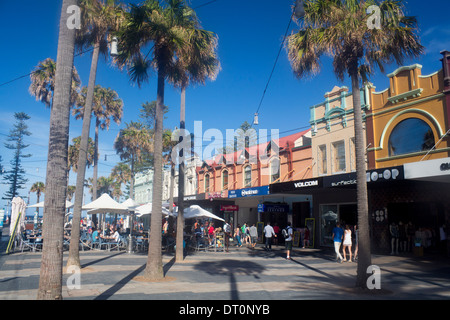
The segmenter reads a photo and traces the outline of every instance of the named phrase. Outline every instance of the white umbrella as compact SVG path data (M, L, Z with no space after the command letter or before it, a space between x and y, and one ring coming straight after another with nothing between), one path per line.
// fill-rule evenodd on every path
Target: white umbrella
M188 208L184 209L184 217L185 219L194 218L211 218L222 221L226 221L225 220L204 209L197 205L192 205Z
M122 205L126 206L130 211L134 211L136 208L140 206L138 203L131 198L128 198L127 200L122 203Z
M90 203L83 206L81 210L88 210L88 214L109 213L126 214L130 213L128 207L124 205L119 203L110 197L108 194L104 193L97 199Z
M136 208L135 211L136 215L140 217L140 216L153 213L152 212L152 203L147 203ZM162 213L165 215L173 215L170 211L163 207L162 208Z
M17 224L16 235L20 233L21 231L25 229L25 214L26 204L24 200L22 198L18 197L14 197L11 203L11 221L10 236L14 231L14 227L17 220ZM21 213L20 217L19 218L19 213Z
M33 205L27 206L29 208L44 208L44 201L38 203ZM68 209L74 206L75 205L71 202L67 200L65 202L66 209Z

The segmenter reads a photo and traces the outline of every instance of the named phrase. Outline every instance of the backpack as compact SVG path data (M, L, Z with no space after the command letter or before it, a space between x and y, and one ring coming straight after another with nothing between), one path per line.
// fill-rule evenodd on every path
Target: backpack
M289 234L288 230L289 226L288 228L282 230L282 234L285 239L289 238Z

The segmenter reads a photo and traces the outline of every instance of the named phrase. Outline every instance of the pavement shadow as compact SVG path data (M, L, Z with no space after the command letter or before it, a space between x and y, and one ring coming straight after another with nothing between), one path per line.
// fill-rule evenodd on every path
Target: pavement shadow
M102 258L98 259L92 261L81 265L82 268L88 267L89 266L109 259L125 253L126 252L120 252L112 255L108 255Z
M266 268L260 264L249 261L245 261L230 259L218 261L205 261L194 265L194 269L214 276L219 275L226 275L229 277L230 289L230 300L239 300L239 289L238 291L236 276L243 275L248 276L252 276L256 279L259 279L259 276Z

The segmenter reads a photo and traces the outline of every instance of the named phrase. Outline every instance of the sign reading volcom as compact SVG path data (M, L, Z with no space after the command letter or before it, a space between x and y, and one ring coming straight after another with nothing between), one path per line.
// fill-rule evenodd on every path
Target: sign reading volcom
M311 180L309 181L301 181L294 183L295 188L300 188L314 186L318 186L319 184L318 180Z

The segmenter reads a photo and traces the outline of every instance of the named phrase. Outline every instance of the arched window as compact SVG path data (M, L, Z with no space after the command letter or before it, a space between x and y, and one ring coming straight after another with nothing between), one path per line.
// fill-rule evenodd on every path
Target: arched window
M251 166L249 165L244 168L244 187L251 187Z
M205 192L209 192L210 190L209 191L210 185L210 176L211 175L207 174L205 176Z
M280 178L280 159L277 157L275 157L271 160L270 165L270 182L272 183L277 182L281 182L277 180Z
M222 173L222 190L228 190L228 186L229 176L228 170L224 170Z
M429 125L423 120L416 118L408 118L398 123L392 131L388 143L389 156L393 156L429 150L434 146L435 140L433 132Z

